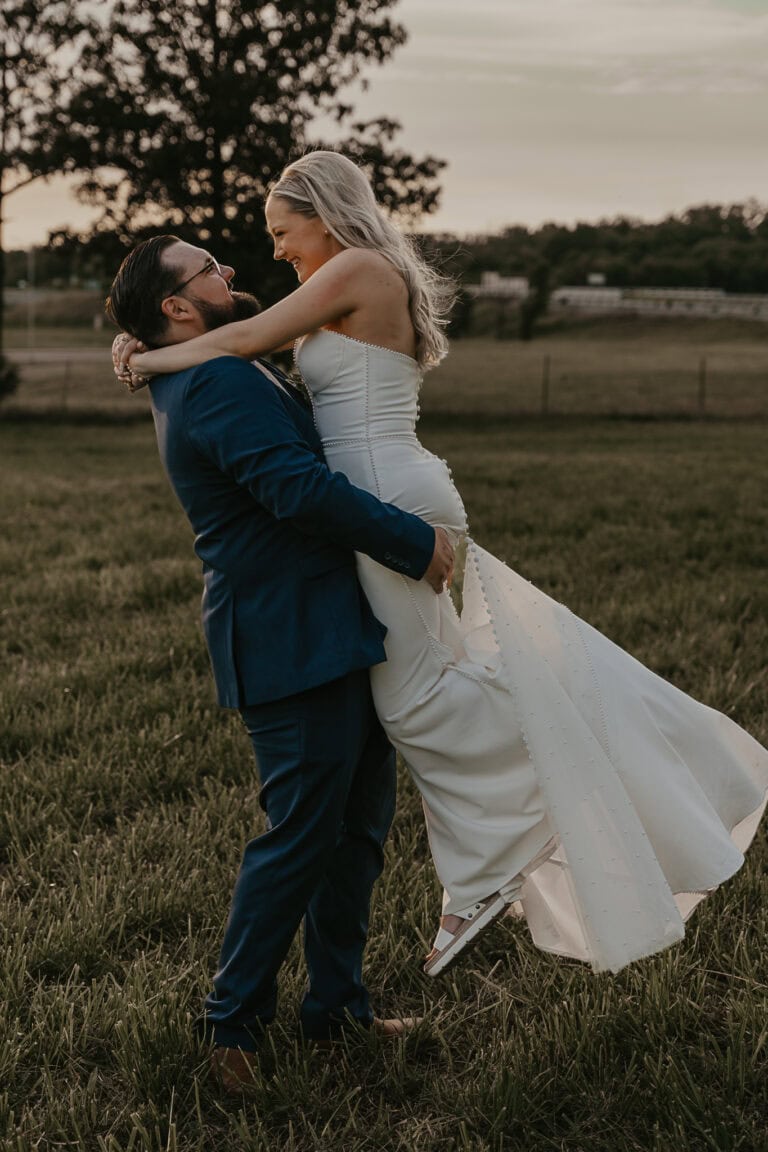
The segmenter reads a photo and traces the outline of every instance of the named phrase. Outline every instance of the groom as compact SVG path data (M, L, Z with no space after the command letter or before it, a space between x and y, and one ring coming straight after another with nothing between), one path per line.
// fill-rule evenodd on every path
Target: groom
M326 467L308 402L275 367L224 356L190 370L153 379L150 389L159 452L172 486L195 531L195 550L203 563L203 623L221 706L239 709L257 756L267 831L246 846L234 891L213 990L207 1000L202 1033L214 1041L213 1067L227 1091L237 1091L250 1076L259 1038L276 1012L276 976L302 919L309 982L300 1012L303 1036L326 1045L351 1021L391 1036L403 1030L404 1022L374 1019L361 975L371 892L383 864L382 848L393 815L395 795L394 754L374 714L368 679L368 667L384 660L384 627L377 621L357 582L353 550L363 552L391 569L441 589L453 566L448 538L413 515L383 504ZM259 310L254 297L232 291L233 268L221 266L206 252L167 235L140 243L124 260L112 285L106 313L124 330L153 346L176 343Z

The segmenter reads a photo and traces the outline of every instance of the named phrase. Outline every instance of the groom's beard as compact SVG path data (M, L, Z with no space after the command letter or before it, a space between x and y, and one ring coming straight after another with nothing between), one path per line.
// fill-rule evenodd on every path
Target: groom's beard
M249 293L243 292L232 292L230 301L225 304L214 304L192 296L191 301L201 314L207 331L209 331L233 322L249 318L258 314L261 310L260 304L256 297Z

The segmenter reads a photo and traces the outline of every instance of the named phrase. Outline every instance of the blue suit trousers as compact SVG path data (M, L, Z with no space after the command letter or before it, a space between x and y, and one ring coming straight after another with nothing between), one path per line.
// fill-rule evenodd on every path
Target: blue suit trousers
M367 669L290 697L241 710L256 755L261 783L260 803L267 815L267 831L247 844L236 883L217 971L205 1007L205 1034L217 1044L254 1051L265 1026L274 1018L277 1000L277 974L303 918L308 985L301 1009L301 1027L306 1038L329 1039L351 1019L367 1027L373 1018L362 976L362 958L367 935L371 892L383 866L383 845L394 814L396 785L394 755L373 709Z

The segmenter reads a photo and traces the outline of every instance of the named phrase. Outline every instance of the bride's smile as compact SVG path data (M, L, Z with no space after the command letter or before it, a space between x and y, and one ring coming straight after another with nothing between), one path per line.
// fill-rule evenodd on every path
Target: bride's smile
M329 259L343 250L343 246L331 235L320 217L305 215L290 208L287 201L281 198L269 198L265 211L268 231L273 241L275 260L284 260L292 265L300 283L304 283Z

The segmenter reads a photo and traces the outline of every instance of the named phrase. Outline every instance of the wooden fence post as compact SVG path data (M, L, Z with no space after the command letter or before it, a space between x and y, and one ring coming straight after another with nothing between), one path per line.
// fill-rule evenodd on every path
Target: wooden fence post
M62 385L62 398L61 403L62 409L67 409L71 369L71 361L67 359L64 365L64 375Z
M549 414L549 397L550 375L550 355L546 354L543 359L542 370L541 393L541 414L545 416Z

